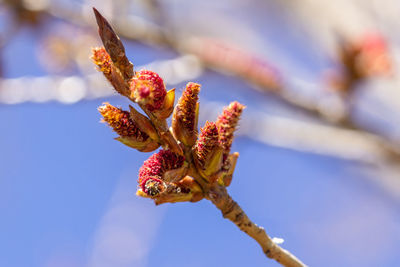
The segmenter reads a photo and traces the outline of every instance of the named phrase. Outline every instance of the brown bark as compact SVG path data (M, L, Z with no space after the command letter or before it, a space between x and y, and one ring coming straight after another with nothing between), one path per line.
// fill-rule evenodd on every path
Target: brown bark
M242 209L229 195L225 187L217 185L212 187L208 193L207 197L222 213L223 217L231 221L239 227L241 231L242 231L258 242L266 256L277 261L284 266L296 267L307 266L288 251L282 248L272 240L270 236L266 232L264 228L257 225L251 221Z

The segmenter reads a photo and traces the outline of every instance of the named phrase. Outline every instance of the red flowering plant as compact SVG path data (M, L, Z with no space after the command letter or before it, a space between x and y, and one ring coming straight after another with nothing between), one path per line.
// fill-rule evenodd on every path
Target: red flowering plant
M167 91L163 79L155 72L149 70L133 71L133 65L126 56L124 46L110 25L98 11L94 9L99 31L104 47L93 49L92 59L102 73L118 93L126 97L139 106L145 115L139 112L132 106L126 111L106 103L98 109L104 120L119 136L115 139L126 145L143 152L150 152L162 147L162 149L148 158L139 170L137 196L153 199L156 204L182 202L196 202L202 199L209 199L221 211L223 216L233 222L243 231L258 242L267 256L276 260L285 266L304 266L304 264L287 251L283 249L268 236L263 228L258 226L251 221L240 207L229 195L226 188L230 185L239 153L230 153L234 136L244 105L234 101L225 109L215 122L206 122L203 128L198 133L199 98L200 84L189 82L174 107L175 93L174 89ZM172 124L169 129L166 119L172 115Z

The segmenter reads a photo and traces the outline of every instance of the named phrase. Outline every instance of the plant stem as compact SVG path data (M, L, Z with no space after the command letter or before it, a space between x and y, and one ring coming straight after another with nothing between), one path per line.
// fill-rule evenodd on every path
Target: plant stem
M296 257L288 251L282 248L271 239L264 229L264 228L257 225L251 221L242 209L229 195L225 187L217 185L211 187L206 197L221 211L224 218L228 219L238 226L241 231L242 231L258 242L266 256L279 262L282 266L295 267L307 266Z

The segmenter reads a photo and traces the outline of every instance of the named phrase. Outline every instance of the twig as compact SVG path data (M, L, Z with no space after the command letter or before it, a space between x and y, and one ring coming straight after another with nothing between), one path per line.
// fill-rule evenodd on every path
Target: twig
M294 267L307 266L296 257L288 251L282 248L272 240L263 227L257 225L251 221L242 209L231 197L228 193L225 187L219 186L217 185L210 188L207 198L219 209L224 217L234 223L238 228L256 241L261 247L266 256L277 261L284 266Z
M241 115L245 106L236 101L225 107L222 113L215 122L206 122L199 134L198 127L199 104L198 97L201 85L194 83L188 83L177 103L174 107L175 88L167 92L165 84L159 75L152 71L144 70L137 72L133 72L132 65L125 55L124 48L118 37L106 20L98 11L94 9L101 37L105 48L97 48L93 50L93 61L104 75L119 93L137 104L143 110L147 117L138 112L130 105L130 113L106 103L98 109L104 119L119 136L117 140L142 152L155 151L160 145L164 148L145 161L139 171L137 196L153 199L156 204L183 202L196 202L204 198L211 200L222 212L224 217L229 219L261 245L265 254L285 266L306 266L295 257L275 244L263 229L252 223L239 206L228 194L226 189L231 183L238 156L238 152L230 153L235 131ZM133 75L126 80L130 93L115 86L119 87L121 83L115 83L109 73L113 65L117 69L124 70L128 67ZM171 126L169 130L166 119L172 115ZM118 50L118 57L111 54Z

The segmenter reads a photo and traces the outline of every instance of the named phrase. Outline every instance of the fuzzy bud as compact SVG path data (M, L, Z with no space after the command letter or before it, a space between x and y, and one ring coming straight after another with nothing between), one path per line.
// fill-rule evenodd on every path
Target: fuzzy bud
M221 169L222 161L222 148L219 144L219 138L217 126L214 122L209 122L207 121L202 129L198 139L193 150L194 160L198 170L207 181L210 177Z
M98 108L99 111L103 117L103 121L109 124L109 125L116 133L121 136L115 139L119 141L126 145L144 152L152 151L159 147L159 144L150 138L148 134L140 129L136 123L130 118L130 113L119 108L113 106L106 102L104 105Z
M236 101L229 104L230 105L224 109L222 114L218 118L216 124L218 129L219 135L219 142L223 149L224 161L227 159L229 154L234 137L234 132L238 123L241 114L245 106Z
M92 49L92 57L91 57L93 61L97 66L99 71L103 72L104 75L110 80L109 76L111 73L111 65L113 64L108 53L106 51L104 47L97 47Z
M212 122L207 121L202 129L201 127L201 132L195 146L195 152L200 164L203 166L207 160L210 154L218 145L219 136L218 135L218 130L216 124L213 122Z
M150 111L154 111L162 109L167 92L164 82L160 76L156 73L152 71L146 70L142 70L137 72L134 78L131 79L129 83L131 92L131 98L137 102L143 105Z
M153 154L150 158L145 161L139 171L138 183L141 184L143 180L149 177L156 177L167 182L173 180L180 180L184 176L183 173L186 167L184 163L184 157L177 154L169 150L161 150L157 153ZM168 173L175 170L179 170L183 172L179 173L173 172L178 176L173 178L169 177Z
M119 70L115 66L107 52L104 47L92 48L92 59L94 63L98 68L99 71L102 72L107 79L115 89L119 93L125 96L129 96L129 89L122 76Z
M185 145L191 147L195 144L197 137L197 127L199 107L198 100L198 95L200 91L200 84L190 82L187 85L174 110L174 113L172 119L172 127L175 137Z

